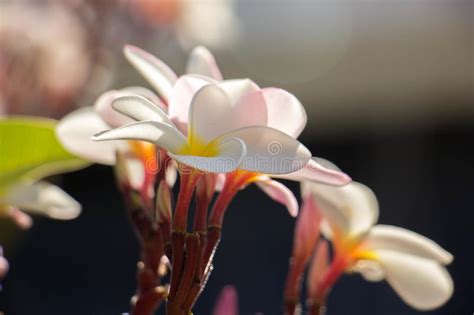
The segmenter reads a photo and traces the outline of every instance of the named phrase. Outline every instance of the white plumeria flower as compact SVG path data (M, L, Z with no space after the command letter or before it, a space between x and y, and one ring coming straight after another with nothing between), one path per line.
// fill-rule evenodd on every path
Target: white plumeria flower
M239 168L247 171L268 174L286 174L297 170L304 166L311 157L309 150L296 140L283 132L270 127L251 123L247 125L245 120L249 119L249 113L246 102L236 103L232 96L237 94L242 84L210 84L203 87L194 95L189 111L189 129L186 136L175 126L166 113L153 103L139 97L122 97L113 102L113 108L139 121L128 125L100 133L92 138L97 141L104 141L125 139L130 140L139 140L151 142L168 151L169 155L177 161L202 171L217 173L224 173L233 171ZM280 151L275 154L269 152L268 147L273 143L278 143Z
M336 259L344 261L345 270L359 272L366 279L370 281L378 281L385 279L406 303L419 310L430 310L438 307L446 303L453 293L453 282L445 266L452 262L453 256L431 240L411 231L398 227L383 225L375 225L379 214L379 206L375 195L369 188L359 183L353 182L343 187L332 187L315 183L304 183L302 189L303 196L313 196L317 210L322 212L324 220L321 232L334 243Z
M208 85L216 85L227 93L225 102L228 103L225 117L219 117L226 106L221 106L220 113L211 103L207 104L209 112L204 113L205 119L212 119L213 115L221 123L215 128L220 128L223 133L239 128L251 126L265 126L275 129L296 139L304 128L307 118L303 107L296 97L282 89L272 88L260 89L255 83L248 79L222 81L223 77L214 57L204 46L197 46L191 53L186 68L186 75L179 78L165 63L152 55L136 47L126 45L124 52L126 57L158 92L162 100L168 104L168 118L184 134L188 133L191 100L200 89ZM299 181L304 180L318 181L335 185L342 185L350 182L350 178L339 170L334 170L326 167L319 163L321 159L311 159L300 169L288 174L271 174L275 177ZM249 177L248 183L254 182L273 199L287 206L290 213L295 216L298 210L298 204L294 195L285 185L271 179L268 175L257 173ZM124 103L114 106L117 110L137 120L149 120L153 117L142 114L152 105L143 103L140 99L128 99L128 106L132 107L141 114L129 112ZM267 141L266 155L278 155L283 148L277 137L271 141ZM216 188L220 189L225 178L224 174L219 174Z
M22 182L9 187L5 191L0 194L0 214L10 217L22 228L27 228L31 226L32 222L30 217L24 213L20 211L20 209L30 213L44 215L53 219L68 220L76 218L81 213L81 205L60 188L56 186L43 181L38 182Z

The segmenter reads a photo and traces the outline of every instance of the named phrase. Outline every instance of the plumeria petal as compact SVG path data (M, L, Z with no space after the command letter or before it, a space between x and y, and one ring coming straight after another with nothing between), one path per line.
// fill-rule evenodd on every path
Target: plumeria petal
M264 101L254 103L250 102L239 103L243 106L233 106L231 99L224 89L215 84L211 84L205 86L198 91L193 98L189 113L190 131L190 136L196 136L202 141L209 142L220 135L233 130L244 127L261 125L265 126L266 120L266 111Z
M228 96L230 100L232 105L236 104L242 97L250 93L259 91L259 87L256 83L249 79L233 79L231 80L226 80L218 83L218 86L225 91Z
M394 251L389 250L377 251L378 259L386 275L386 279L402 299L411 306L419 310L431 310L437 308L446 303L453 293L453 281L445 267L444 267L434 260Z
M280 182L272 180L268 178L269 179L258 181L257 180L256 185L260 188L271 198L287 207L288 211L292 217L296 217L298 214L298 203L295 196L294 196L293 192Z
M137 121L151 120L166 124L174 126L173 124L164 111L156 105L147 99L141 96L135 95L130 95L126 96L121 96L115 99L112 103L113 108L120 113Z
M98 98L94 105L94 109L100 117L109 127L114 128L134 122L133 120L128 117L123 115L124 114L119 113L112 108L112 102L119 96L127 92L121 92L116 90L112 90L104 93Z
M268 119L267 126L277 129L295 138L298 137L306 125L307 120L307 116L303 106L294 95L284 90L277 88L263 88L261 91L266 102L267 106Z
M110 128L99 116L92 107L86 107L77 110L64 117L58 124L56 131L58 137L62 144L71 152L87 160L103 164L113 165L115 162L117 150L126 150L128 147L127 143L122 141L113 141L106 143L96 143L89 138L99 131Z
M263 126L255 126L238 129L221 136L222 138L233 137L241 139L244 141L247 148L247 155L240 168L247 171L272 175L273 174L282 174L294 172L304 166L311 157L311 153L303 144L291 137L275 129Z
M389 250L393 250L426 258L435 260L442 264L446 265L451 263L453 259L453 256L433 241L419 234L399 227L383 225L375 225L370 231L365 240L365 247L369 250L376 250L380 249Z
M188 155L183 155L168 153L170 157L181 163L185 164L201 171L215 173L225 173L233 171L241 164L246 154L246 147L244 142L237 138L224 138L215 142L215 147L219 155L211 157L207 157Z
M152 91L146 88L139 86L131 86L119 90L119 92L122 92L127 95L138 95L144 97L165 111L167 110L167 105L161 101L161 99Z
M183 133L187 133L190 104L195 94L205 85L217 83L218 82L210 78L198 75L186 75L179 78L173 86L168 106L168 113L170 117L176 125Z
M186 68L186 73L191 74L198 74L213 78L217 80L223 80L223 77L217 65L215 58L209 50L203 46L197 46L191 51Z
M6 196L4 197L7 204L10 204L28 212L41 214L56 219L67 220L76 218L81 213L81 205L65 192L57 186L44 182L39 182L35 183L25 183L17 184L8 191Z
M177 77L173 70L169 68L166 64L154 56L137 47L128 45L124 47L124 52L125 56L128 60L144 77L158 92L162 96L165 101L168 101L172 87L177 78Z
M187 140L174 126L154 121L141 121L118 128L97 133L92 138L92 140L97 141L124 140L139 140L153 143L171 152L177 153L187 145Z
M346 236L357 236L367 232L374 225L378 218L379 212L378 202L374 194L371 189L364 185L356 182L352 182L346 186L338 187L330 186L317 183L304 182L302 186L302 192L303 196L312 195L322 212L323 216L328 223ZM332 236L326 225L322 229L323 234L327 237Z
M237 293L234 287L230 286L225 286L222 290L217 300L213 313L213 315L238 315L239 311L238 310L238 300Z
M294 172L288 174L275 176L276 177L290 180L299 181L306 181L317 182L325 184L334 185L345 185L351 182L351 178L346 174L338 170L332 169L327 167L320 163L321 158L313 158L308 161L304 167ZM325 161L330 163L329 161L323 160Z

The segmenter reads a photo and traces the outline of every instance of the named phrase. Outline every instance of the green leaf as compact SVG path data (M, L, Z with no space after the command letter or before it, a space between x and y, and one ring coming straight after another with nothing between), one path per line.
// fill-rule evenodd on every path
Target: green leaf
M0 195L11 185L18 181L27 180L36 180L51 175L79 169L85 167L90 163L76 157L64 149L58 140L55 133L56 121L51 119L32 117L17 116L0 119Z

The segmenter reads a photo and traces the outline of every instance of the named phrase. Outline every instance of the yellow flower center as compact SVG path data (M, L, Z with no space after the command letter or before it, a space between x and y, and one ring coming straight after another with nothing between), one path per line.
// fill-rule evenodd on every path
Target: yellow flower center
M207 143L193 132L189 130L188 139L188 143L179 150L178 154L183 155L189 155L205 157L211 157L218 156L220 152L217 145L217 142L213 141L214 142Z

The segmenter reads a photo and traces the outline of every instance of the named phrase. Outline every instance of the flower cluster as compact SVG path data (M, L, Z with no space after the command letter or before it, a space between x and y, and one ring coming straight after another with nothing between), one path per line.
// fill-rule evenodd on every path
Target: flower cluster
M291 216L297 217L299 208L297 199L287 187L275 179L288 179L302 183L303 205L296 225L294 245L285 292L285 313L293 315L298 311L303 274L309 264L307 314L319 314L331 287L344 271L358 272L371 281L386 279L407 303L419 309L430 309L443 305L452 294L452 281L444 266L452 261L451 255L429 240L412 232L389 226L374 225L378 215L378 202L370 189L354 181L330 162L314 156L298 139L307 122L305 109L293 94L278 88L262 88L250 79L224 79L212 54L200 45L191 52L185 74L179 76L162 61L137 47L127 46L124 50L125 56L156 91L138 87L129 87L104 93L93 106L80 109L62 119L56 130L58 137L68 150L90 161L114 166L117 180L142 247L142 258L138 265L138 288L133 300L132 315L152 314L165 300L167 315L189 315L211 272L213 256L219 243L226 209L236 194L253 182L272 199L286 206ZM179 191L175 201L172 190L179 172ZM215 310L219 314L227 311ZM236 306L229 306L235 312Z
M386 280L407 304L419 310L429 310L437 308L446 303L453 293L453 282L445 267L452 262L453 256L431 240L418 234L399 227L384 225L375 225L379 214L378 201L371 189L360 183L353 182L343 187L331 187L315 183L304 182L302 186L302 195L304 202L295 232L293 252L288 275L285 295L287 312L292 315L298 306L298 301L301 288L301 281L305 268L309 267L307 279L307 304L308 314L320 314L329 291L336 281L344 272L359 273L368 281L377 281ZM332 244L333 255L330 260L328 241ZM320 238L320 231L324 238Z

